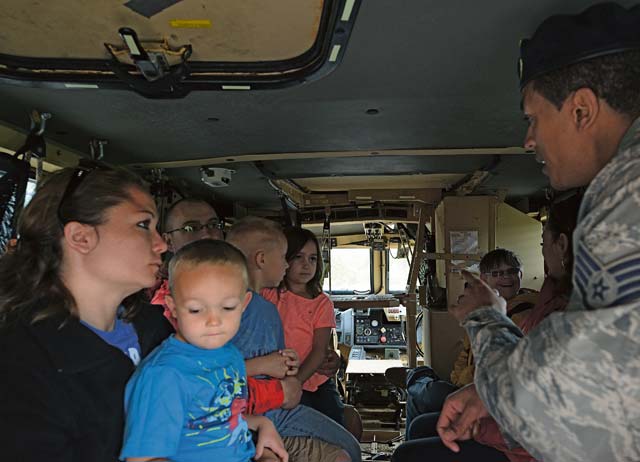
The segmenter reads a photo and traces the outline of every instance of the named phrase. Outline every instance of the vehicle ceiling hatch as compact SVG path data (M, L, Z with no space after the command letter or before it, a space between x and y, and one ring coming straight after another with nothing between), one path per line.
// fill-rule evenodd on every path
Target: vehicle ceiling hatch
M160 168L185 191L205 195L215 201L264 210L279 210L282 201L272 185L280 180L294 182L304 194L320 194L353 190L387 191L403 186L412 189L441 189L444 194L496 194L512 204L543 201L549 184L533 154L521 146L527 128L522 118L517 72L519 40L530 36L543 19L553 14L576 14L597 0L489 0L482 2L452 0L445 2L369 0L282 0L267 3L263 1L169 0L59 1L4 0L0 24L0 147L15 152L24 142L32 109L53 114L45 134L48 144L47 161L61 166L68 150L88 157L91 140L107 140L104 162L132 167L144 174ZM182 98L160 98L181 95L181 90L161 87L156 99L141 96L115 75L105 43L125 48L122 28L130 28L144 47L151 43L179 53L190 46L189 75L182 81L191 92ZM314 47L324 29L327 33L314 74L285 81L283 75L234 74L233 81L218 76L197 78L198 63L236 67L292 62ZM229 186L214 189L201 182L201 166L234 170ZM119 62L133 78L152 85L134 63ZM153 79L153 66L137 63ZM618 0L621 5L632 5L638 0ZM338 55L331 57L336 45L340 45ZM41 64L59 63L59 68Z
M261 0L234 2L222 0L134 0L117 2L60 0L48 2L33 0L4 0L0 23L0 78L56 88L127 88L151 98L182 97L193 90L241 90L290 86L319 78L333 70L343 57L361 0L280 0L266 4Z

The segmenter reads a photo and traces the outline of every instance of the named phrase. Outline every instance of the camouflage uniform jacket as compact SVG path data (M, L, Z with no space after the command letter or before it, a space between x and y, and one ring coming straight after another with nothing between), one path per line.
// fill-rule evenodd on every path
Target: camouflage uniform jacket
M591 182L582 203L574 236L575 265L573 279L574 289L566 312L552 313L525 337L511 321L494 307L484 307L469 314L463 323L471 340L476 362L475 382L479 394L490 413L500 425L508 442L518 442L538 459L548 461L640 462L640 118L627 131L616 154Z

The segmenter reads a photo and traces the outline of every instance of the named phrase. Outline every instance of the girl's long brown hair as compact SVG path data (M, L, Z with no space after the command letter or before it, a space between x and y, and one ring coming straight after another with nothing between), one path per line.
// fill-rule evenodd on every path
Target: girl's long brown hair
M286 256L287 262L291 262L301 249L310 241L315 243L317 255L316 271L314 277L307 283L306 288L313 299L322 293L323 263L319 244L317 238L311 231L297 227L284 228L284 232L288 246ZM282 285L288 289L285 276Z

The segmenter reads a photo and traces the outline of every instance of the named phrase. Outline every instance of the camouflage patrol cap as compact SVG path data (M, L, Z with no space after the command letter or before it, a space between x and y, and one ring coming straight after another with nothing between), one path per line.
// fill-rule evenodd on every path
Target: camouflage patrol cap
M518 65L521 91L529 81L546 73L583 61L597 57L640 48L640 4L627 9L615 3L609 2L594 5L576 15L557 15L547 18L537 29L531 39L523 39L520 44L520 59Z

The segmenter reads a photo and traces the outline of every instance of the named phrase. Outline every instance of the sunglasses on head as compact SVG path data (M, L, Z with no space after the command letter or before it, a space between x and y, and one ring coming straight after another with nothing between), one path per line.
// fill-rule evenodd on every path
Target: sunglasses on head
M518 275L521 271L521 269L519 268L509 268L505 270L495 270L484 273L484 274L489 275L495 278L506 276L514 276Z
M218 219L213 219L204 224L198 223L188 223L181 227L165 232L169 234L179 231L186 233L195 233L200 231L203 229L212 230L216 229L220 230L224 230L225 225L224 220Z
M83 181L92 171L99 167L77 167L74 171L65 189L57 208L57 212L58 220L63 227L69 220L65 220L62 214L63 207L70 199Z

